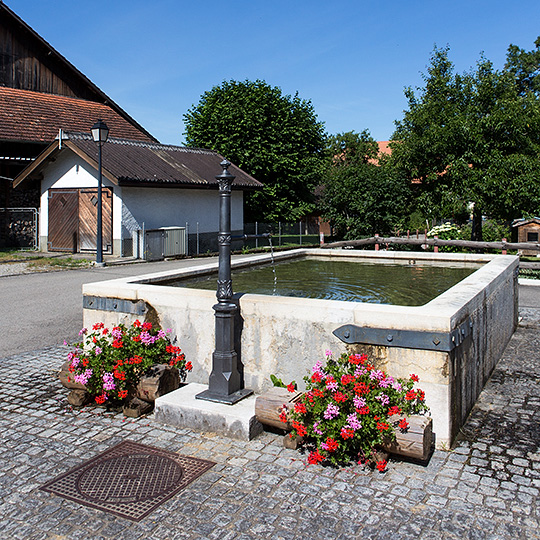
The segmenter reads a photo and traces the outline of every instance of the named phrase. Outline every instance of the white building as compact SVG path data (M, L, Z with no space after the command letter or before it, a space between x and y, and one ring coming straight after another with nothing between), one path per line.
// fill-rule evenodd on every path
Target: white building
M104 254L140 256L140 232L167 227L188 227L190 235L198 234L201 250L216 249L219 215L219 197L216 177L222 170L220 163L225 158L210 150L186 148L143 141L111 138L102 147L102 176L103 182L102 213ZM89 134L66 132L52 143L13 181L15 187L30 179L39 179L41 186L39 227L40 249L46 251L92 252L96 250L98 163L98 146ZM232 164L228 169L235 177L231 197L231 231L235 234L243 234L243 195L245 190L261 188L262 184Z

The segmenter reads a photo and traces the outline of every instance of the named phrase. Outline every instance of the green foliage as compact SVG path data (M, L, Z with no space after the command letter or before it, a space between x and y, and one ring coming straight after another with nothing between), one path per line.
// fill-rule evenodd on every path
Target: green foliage
M490 242L500 242L504 237L509 241L511 240L511 230L507 222L503 222L489 219L483 222L482 230L483 232L483 241ZM462 227L462 239L468 239L471 235L471 224L468 224Z
M380 166L377 161L378 145L365 129L361 134L349 132L336 135L329 138L327 146L328 161L320 206L324 217L331 222L338 237L353 239L368 235L387 233L395 229L403 228L408 210L410 195L410 183L402 176L397 175L391 167Z
M512 44L509 46L507 54L507 61L504 68L509 71L513 75L516 80L520 94L524 95L529 92L540 93L540 36L535 40L535 49L530 51L526 51Z
M319 185L325 138L323 123L318 121L312 103L297 96L283 95L280 88L271 86L262 80L240 82L231 80L214 87L202 95L200 101L184 115L186 141L188 146L203 147L214 149L264 184L264 188L247 195L245 221L296 221L312 210L312 192L315 186Z
M412 181L416 181L417 208L427 218L451 217L464 214L468 204L473 201L476 221L481 224L481 214L487 214L497 219L510 220L527 212L536 213L540 207L540 100L535 92L525 91L525 83L520 85L516 69L497 71L488 60L481 58L474 71L456 75L446 49L434 50L425 78L425 86L416 93L409 87L405 93L409 105L402 120L396 123L391 161L394 167ZM512 65L516 66L518 53L511 48L509 55L513 54Z

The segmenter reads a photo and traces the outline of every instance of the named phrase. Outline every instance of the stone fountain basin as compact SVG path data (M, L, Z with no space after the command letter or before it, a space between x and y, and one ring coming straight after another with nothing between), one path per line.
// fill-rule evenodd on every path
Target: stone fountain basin
M328 348L336 355L346 352L366 352L374 363L394 377L408 377L412 372L419 376L433 419L433 429L438 445L449 445L456 436L505 348L517 325L518 310L517 275L519 259L514 256L441 253L425 253L308 249L300 249L276 254L276 259L311 256L343 257L374 261L380 264L395 262L425 264L462 262L482 265L478 270L425 305L415 307L247 294L235 294L239 309L236 325L236 349L243 366L245 386L261 393L271 386L269 375L273 374L287 382L296 380L299 384L315 362L324 358ZM146 319L171 329L178 338L178 344L194 366L188 381L207 384L214 350L214 315L215 293L210 291L155 285L160 282L183 277L201 275L217 271L217 263L196 267L87 284L83 286L85 327L91 327L96 321L111 325ZM384 337L400 331L411 331L426 336L467 331L459 345L448 351L426 349L380 340L374 343L346 344L332 332L345 325L352 325ZM270 254L232 262L234 267L269 263Z

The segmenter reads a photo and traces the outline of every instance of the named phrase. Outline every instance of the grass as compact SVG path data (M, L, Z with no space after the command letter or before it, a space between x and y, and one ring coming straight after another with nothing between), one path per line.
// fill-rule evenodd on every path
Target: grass
M55 269L66 269L87 267L93 263L89 260L63 256L51 257L46 254L40 254L39 252L27 250L2 249L0 252L0 263L19 263L23 262L28 263L28 269L36 271L45 271Z
M87 267L91 265L92 261L85 259L73 259L72 257L62 258L40 257L40 258L31 260L29 263L29 267L37 270L58 269L62 268L65 269Z

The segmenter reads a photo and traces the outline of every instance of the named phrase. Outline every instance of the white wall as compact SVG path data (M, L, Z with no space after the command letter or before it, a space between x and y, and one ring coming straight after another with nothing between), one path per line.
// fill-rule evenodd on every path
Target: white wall
M123 187L123 220L126 230L132 231L133 227L142 228L143 222L145 230L168 226L178 226L183 227L188 221L190 230L194 232L197 221L199 225L199 233L217 232L219 227L219 193L217 189L159 188L141 188ZM243 230L243 193L239 191L233 191L231 198L231 230Z

